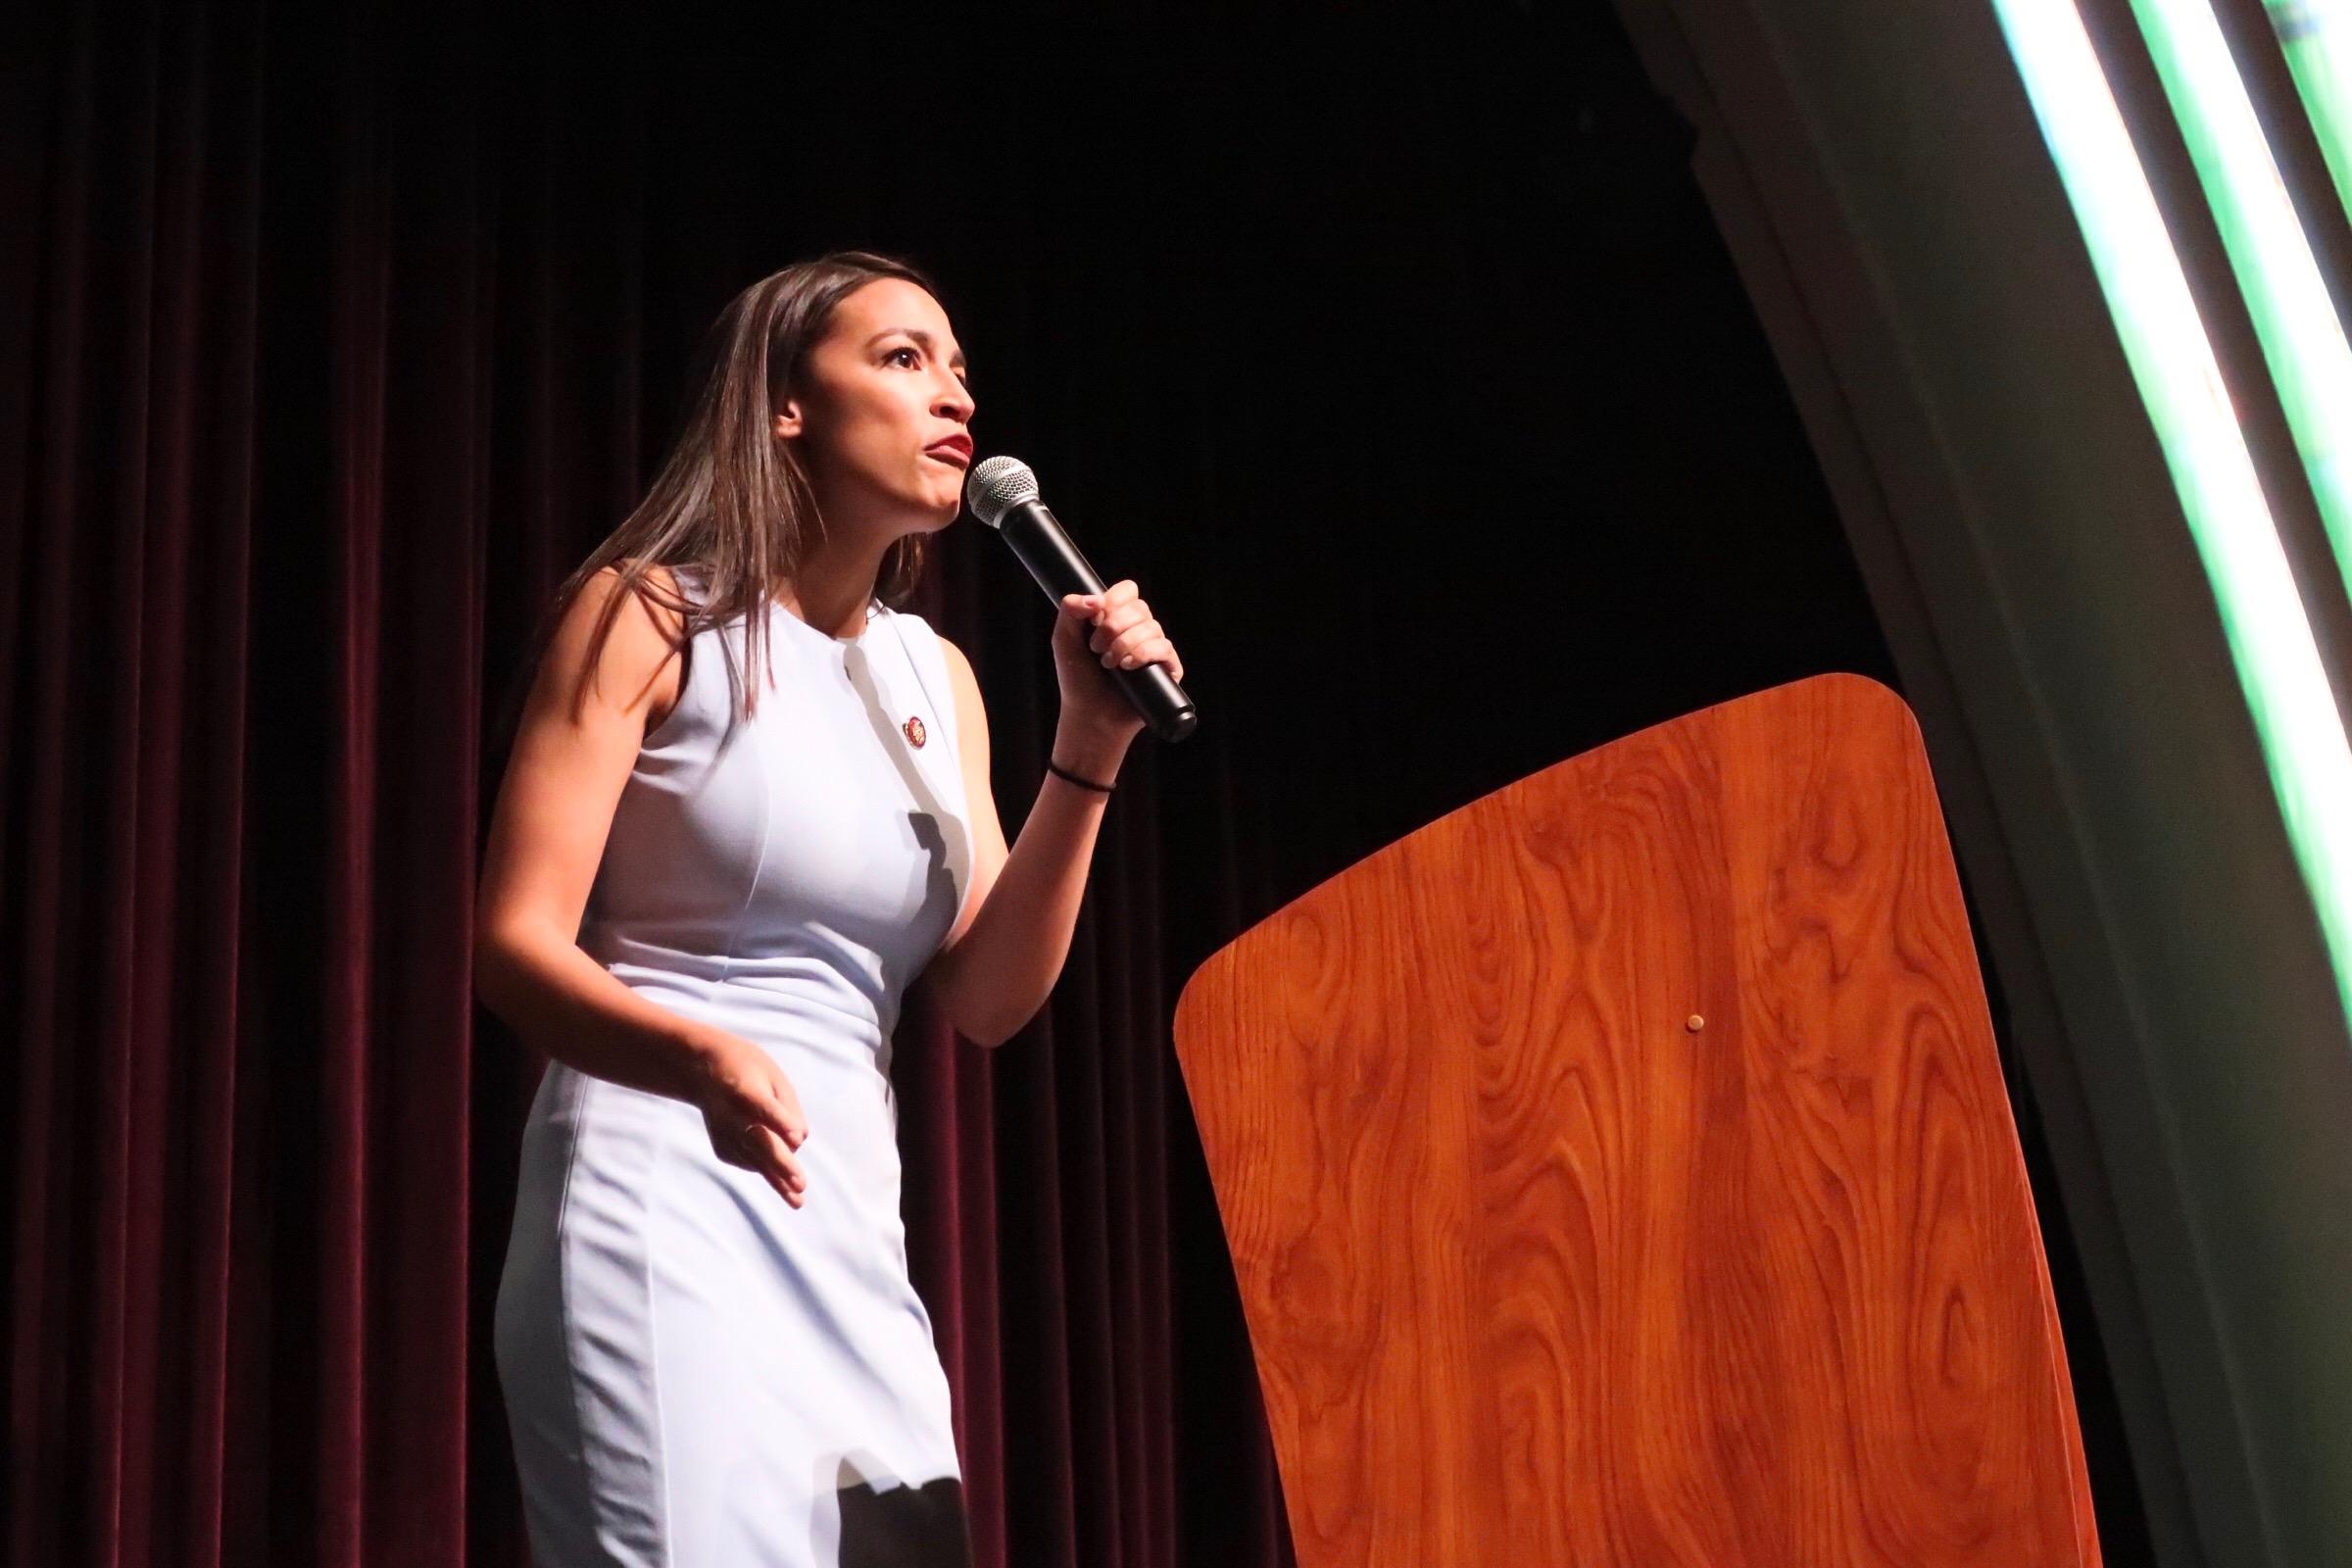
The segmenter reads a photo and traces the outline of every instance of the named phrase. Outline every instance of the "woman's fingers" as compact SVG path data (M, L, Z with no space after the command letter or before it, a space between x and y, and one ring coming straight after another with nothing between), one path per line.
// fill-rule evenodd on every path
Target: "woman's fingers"
M1064 595L1061 601L1062 607L1090 626L1090 635L1101 637L1106 631L1113 633L1148 616L1150 612L1132 579L1125 579L1096 594Z
M1173 678L1181 678L1181 660L1132 579L1124 579L1096 595L1066 595L1061 608L1085 627L1086 645L1105 667L1134 668L1152 662L1167 665Z
M782 1137L771 1126L758 1125L749 1130L752 1142L759 1152L759 1158L753 1168L769 1181L770 1185L795 1207L803 1206L808 1183L806 1172L800 1160L785 1145Z
M789 1204L797 1208L805 1204L808 1182L806 1171L796 1152L808 1136L808 1122L791 1081L779 1071L769 1075L763 1087L766 1092L760 1107L760 1121L755 1124L760 1156L759 1171Z
M1128 667L1164 656L1152 650L1165 643L1164 629L1152 613L1149 605L1138 597L1116 608L1095 612L1095 619L1088 636L1088 647L1106 666L1116 664Z
M731 1036L715 1052L699 1099L714 1156L725 1164L758 1174L794 1207L802 1206L809 1181L796 1152L810 1134L794 1085L760 1047Z
M758 1169L791 1199L807 1187L806 1172L796 1152L808 1136L808 1128L797 1095L789 1081L779 1073L769 1078L749 1129L760 1157Z
M1107 616L1097 622L1089 638L1090 649L1099 654L1106 654L1122 640L1131 638L1151 622L1148 612L1140 616L1118 620Z
M772 1091L765 1110L770 1125L778 1132L788 1149L797 1150L808 1137L807 1120L800 1107L795 1093L787 1086Z
M1140 624L1119 635L1103 651L1104 663L1130 663L1143 662L1152 648L1166 642L1163 631L1156 619Z
M1176 658L1173 645L1156 619L1148 619L1131 627L1114 638L1098 646L1097 650L1104 666L1132 668L1148 662L1163 662L1171 665L1171 675L1180 673L1180 661Z
M1094 611L1088 644L1097 652L1101 652L1121 636L1152 621L1152 612L1148 604L1138 599L1117 607Z
M806 1178L802 1162L781 1134L769 1125L756 1124L747 1130L757 1152L760 1168L783 1177L796 1186L805 1186Z

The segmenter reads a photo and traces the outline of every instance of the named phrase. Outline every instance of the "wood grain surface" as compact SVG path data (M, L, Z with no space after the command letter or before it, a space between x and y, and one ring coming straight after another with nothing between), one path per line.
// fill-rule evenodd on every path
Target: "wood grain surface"
M1690 1568L2097 1564L2090 1499L2052 1297L1955 870L1916 722L1895 693L1861 676L1832 673L1699 711L1563 762L1460 808L1318 886L1210 957L1181 994L1174 1035L1240 1280L1300 1565L1686 1565Z

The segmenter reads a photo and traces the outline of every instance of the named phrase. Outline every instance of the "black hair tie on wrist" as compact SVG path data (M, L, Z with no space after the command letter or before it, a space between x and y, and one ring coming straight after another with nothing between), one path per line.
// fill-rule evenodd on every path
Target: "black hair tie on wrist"
M1096 782L1079 776L1061 767L1049 757L1048 767L1051 772L1072 783L1087 789L1103 793L1111 793L1112 785Z

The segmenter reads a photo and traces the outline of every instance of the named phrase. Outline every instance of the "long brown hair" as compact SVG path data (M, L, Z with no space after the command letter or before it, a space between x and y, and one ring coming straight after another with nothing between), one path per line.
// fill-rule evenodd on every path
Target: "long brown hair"
M535 642L541 651L580 591L608 564L618 572L617 586L601 609L571 699L575 716L616 612L633 593L681 616L680 647L703 628L745 616L747 664L765 667L765 616L759 612L779 581L791 575L823 526L804 468L790 447L773 436L773 411L789 396L842 298L881 277L908 280L938 297L940 291L917 266L896 257L852 248L790 265L744 289L721 312L702 346L700 385L683 425L641 502L558 589ZM874 592L889 608L901 608L920 581L926 536L915 532L892 542L881 562ZM699 606L670 593L651 572L657 566L692 565L704 580ZM760 682L744 678L745 712L756 708Z

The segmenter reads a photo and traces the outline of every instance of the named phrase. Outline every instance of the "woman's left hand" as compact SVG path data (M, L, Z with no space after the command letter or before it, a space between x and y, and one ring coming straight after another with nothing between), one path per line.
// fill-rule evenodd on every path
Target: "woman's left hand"
M1061 695L1063 724L1075 723L1125 742L1145 727L1145 720L1108 670L1163 663L1172 679L1181 680L1183 664L1132 579L1121 579L1097 596L1065 595L1052 638Z

